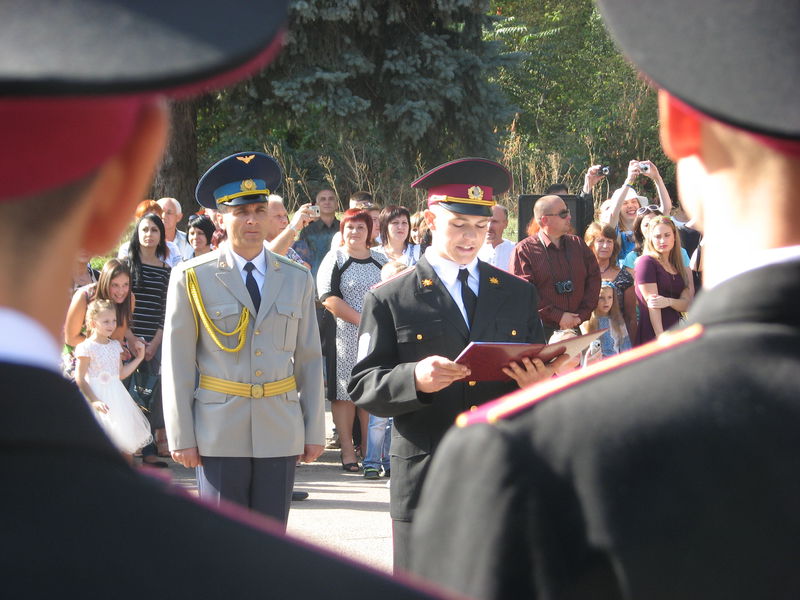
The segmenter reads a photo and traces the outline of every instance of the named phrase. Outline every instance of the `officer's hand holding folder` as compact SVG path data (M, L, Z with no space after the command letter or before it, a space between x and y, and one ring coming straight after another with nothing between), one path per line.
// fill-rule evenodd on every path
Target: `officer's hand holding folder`
M511 379L501 370L513 362L519 362L524 358L539 358L546 364L565 353L574 356L582 352L605 333L608 329L603 329L551 344L536 344L505 342L470 342L454 361L459 364L467 366L470 370L469 380L474 381L505 381Z

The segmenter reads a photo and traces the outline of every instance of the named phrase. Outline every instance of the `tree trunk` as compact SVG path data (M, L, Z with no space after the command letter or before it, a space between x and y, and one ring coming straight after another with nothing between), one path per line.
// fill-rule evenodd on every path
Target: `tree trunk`
M152 189L152 198L173 197L177 199L183 208L184 219L179 225L180 229L188 217L199 209L195 199L194 192L197 182L197 146L196 125L198 101L193 100L171 102L171 126L168 144L161 163L154 178Z

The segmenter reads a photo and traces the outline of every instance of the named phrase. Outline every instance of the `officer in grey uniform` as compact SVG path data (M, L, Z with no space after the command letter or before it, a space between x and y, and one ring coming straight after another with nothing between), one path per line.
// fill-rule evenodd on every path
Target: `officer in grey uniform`
M218 209L229 238L221 248L173 268L167 299L163 367L165 423L173 459L187 467L196 467L201 497L217 503L221 497L273 517L286 525L297 457L312 462L322 453L324 440L324 405L321 350L314 308L314 282L307 268L263 248L267 217L267 197L280 187L282 174L275 159L259 152L244 152L229 156L212 166L197 184L196 197L201 206ZM195 386L197 368L200 382Z

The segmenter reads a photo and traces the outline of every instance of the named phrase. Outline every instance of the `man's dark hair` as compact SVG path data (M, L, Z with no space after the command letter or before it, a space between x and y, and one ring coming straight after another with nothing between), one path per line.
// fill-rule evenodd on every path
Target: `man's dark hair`
M369 203L373 203L373 197L371 193L362 190L354 192L349 198L349 202Z
M566 185L562 183L556 183L549 186L545 191L545 195L566 195L569 193Z

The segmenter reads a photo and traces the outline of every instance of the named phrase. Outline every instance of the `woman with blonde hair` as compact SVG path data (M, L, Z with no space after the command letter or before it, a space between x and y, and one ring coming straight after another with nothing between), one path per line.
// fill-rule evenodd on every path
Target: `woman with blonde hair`
M693 294L690 282L691 275L683 263L677 229L673 221L666 216L657 216L651 220L645 234L644 254L636 261L634 272L636 293L640 316L636 340L636 345L648 342L679 322L681 314L688 309Z

